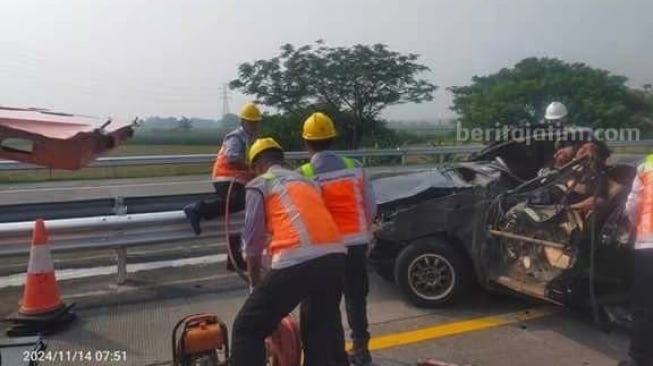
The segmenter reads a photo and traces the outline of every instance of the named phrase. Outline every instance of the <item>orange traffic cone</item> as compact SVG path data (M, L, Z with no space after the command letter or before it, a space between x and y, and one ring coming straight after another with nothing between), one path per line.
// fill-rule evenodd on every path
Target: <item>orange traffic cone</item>
M40 333L49 334L76 318L70 311L74 304L66 305L61 301L60 294L52 262L45 225L43 219L38 219L35 223L33 234L28 267L23 296L18 312L6 318L5 321L14 322L15 326L7 331L8 336L20 336Z
M26 281L25 282L23 299L18 313L26 315L34 315L48 313L60 309L64 306L60 298L59 288L57 282L51 258L48 242L48 238L43 220L40 219L35 222Z

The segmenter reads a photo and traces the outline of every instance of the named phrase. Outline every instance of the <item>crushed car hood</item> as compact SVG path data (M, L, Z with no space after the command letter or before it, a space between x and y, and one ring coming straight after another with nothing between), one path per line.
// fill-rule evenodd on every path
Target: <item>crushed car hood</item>
M395 176L377 179L372 182L376 198L377 204L380 205L412 197L430 190L444 190L448 191L455 188L460 187L460 184L452 179L451 175L436 168L431 170L415 173Z
M371 181L375 192L377 205L384 205L417 198L426 199L448 194L455 190L477 186L484 186L497 179L505 168L494 162L466 162L439 166L428 170L411 173L399 173L395 176L381 178Z

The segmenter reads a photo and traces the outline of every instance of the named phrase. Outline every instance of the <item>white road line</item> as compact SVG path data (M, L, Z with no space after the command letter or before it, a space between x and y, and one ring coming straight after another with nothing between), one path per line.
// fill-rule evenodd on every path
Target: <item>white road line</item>
M198 257L146 263L130 264L127 265L127 272L130 273L164 268L203 264L222 263L227 261L227 254L213 255ZM67 280L85 278L97 276L114 274L117 272L115 264L111 266L105 266L88 268L57 270L56 275L57 280ZM0 277L0 288L23 286L26 273L9 275L5 277Z
M203 277L181 280L171 281L149 286L139 286L139 287L127 285L115 285L109 290L100 290L78 293L71 295L65 295L66 299L71 300L82 298L116 294L123 294L125 293L139 291L156 288L162 285L169 286L192 284L200 282L205 282L237 277L236 273L228 273L224 274L221 274ZM246 286L242 287L246 289Z

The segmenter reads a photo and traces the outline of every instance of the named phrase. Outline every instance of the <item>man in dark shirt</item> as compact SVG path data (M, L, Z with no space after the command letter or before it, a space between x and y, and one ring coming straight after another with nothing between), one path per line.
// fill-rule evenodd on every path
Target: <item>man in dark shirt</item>
M584 213L592 211L603 204L608 199L609 193L609 186L606 173L606 161L609 156L609 151L603 142L586 142L580 146L574 158L577 160L585 158L590 160L573 168L574 172L571 178L563 184L556 186L557 189L552 192L552 197L554 202L568 204L570 208L578 210Z

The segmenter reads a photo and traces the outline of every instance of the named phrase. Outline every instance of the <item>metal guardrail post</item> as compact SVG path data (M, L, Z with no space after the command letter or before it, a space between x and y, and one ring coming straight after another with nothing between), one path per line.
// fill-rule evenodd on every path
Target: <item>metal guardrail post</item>
M116 253L117 273L117 277L116 281L119 286L125 283L127 278L127 251L125 246L116 248Z
M406 165L407 163L407 155L408 155L407 151L404 150L401 156L401 165Z
M121 246L116 248L117 277L116 281L118 285L122 285L126 282L127 276L127 250L125 246ZM114 206L113 211L115 216L123 216L127 213L127 208L124 203L124 198L117 195L114 199Z

